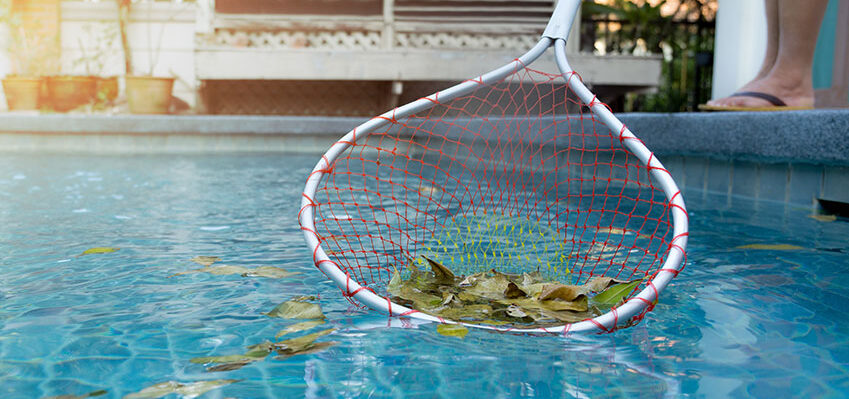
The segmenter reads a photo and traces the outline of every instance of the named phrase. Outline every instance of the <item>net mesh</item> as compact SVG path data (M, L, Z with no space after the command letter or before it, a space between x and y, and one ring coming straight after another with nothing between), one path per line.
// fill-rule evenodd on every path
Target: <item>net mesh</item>
M460 275L494 269L509 273L536 271L564 283L579 284L596 275L624 279L644 278L644 284L658 272L669 249L672 229L667 198L653 183L649 168L621 145L618 135L597 120L568 88L563 76L525 69L493 84L482 84L470 94L442 103L436 95L433 108L401 119L391 118L386 126L359 139L330 164L314 195L316 236L331 260L350 278L382 296L395 267L404 274L408 257L421 260L420 254L441 262Z

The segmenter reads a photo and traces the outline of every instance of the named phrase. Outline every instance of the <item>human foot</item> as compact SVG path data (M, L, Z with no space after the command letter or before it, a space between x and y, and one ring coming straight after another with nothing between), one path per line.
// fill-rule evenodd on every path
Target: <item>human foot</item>
M814 98L812 84L808 82L800 84L791 84L786 80L769 76L753 81L743 86L737 91L738 95L731 96L707 102L707 106L716 107L739 108L768 108L772 107L811 108L814 104ZM746 92L762 93L769 96L755 96L745 95ZM780 100L785 105L777 104L767 97L772 96Z

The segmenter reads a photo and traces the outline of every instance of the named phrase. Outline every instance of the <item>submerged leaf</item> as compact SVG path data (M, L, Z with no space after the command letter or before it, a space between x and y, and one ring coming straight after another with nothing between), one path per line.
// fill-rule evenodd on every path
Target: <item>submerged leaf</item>
M798 246L786 244L750 244L734 247L740 249L766 250L802 250L805 248Z
M94 254L102 254L115 252L119 250L121 248L109 247L95 247L86 250L82 252L80 256Z
M326 322L323 320L310 320L291 325L278 332L275 336L276 339L284 335L296 332L305 331L313 328Z
M136 393L132 393L124 396L123 399L148 399L159 398L174 393L180 394L185 398L190 399L195 398L209 391L237 382L242 380L229 379L231 380L215 380L199 381L191 383L182 383L174 381L169 381L153 385L143 389Z
M301 319L324 319L325 317L319 304L305 302L298 300L289 300L278 305L268 313L265 314L270 317L276 317L288 319L292 319L296 318Z
M98 390L82 395L64 395L52 396L41 398L44 399L83 399L93 397L101 396L106 394L108 390Z
M642 279L638 279L630 282L613 284L610 287L593 297L593 302L601 305L614 306L620 302L632 292L642 281Z
M210 266L215 263L221 261L221 258L214 256L197 256L193 258L192 257L191 261L202 265L206 267Z
M437 327L437 332L442 335L447 336L460 338L464 338L468 333L468 329L462 325L454 324L439 324Z

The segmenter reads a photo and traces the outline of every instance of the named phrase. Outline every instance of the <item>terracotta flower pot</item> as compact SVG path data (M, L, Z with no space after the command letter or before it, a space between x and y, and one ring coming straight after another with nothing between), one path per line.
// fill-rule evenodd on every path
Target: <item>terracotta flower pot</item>
M97 83L95 78L90 76L52 76L47 79L47 91L52 109L59 112L65 112L86 104L91 103L95 99Z
M38 110L40 103L40 96L42 79L37 77L8 76L2 80L3 87L9 111L22 110Z
M119 88L118 77L96 77L96 98L98 102L105 103L111 103L115 101L119 93Z
M145 76L126 76L126 91L130 112L140 114L168 114L171 102L171 95L175 78L165 78Z

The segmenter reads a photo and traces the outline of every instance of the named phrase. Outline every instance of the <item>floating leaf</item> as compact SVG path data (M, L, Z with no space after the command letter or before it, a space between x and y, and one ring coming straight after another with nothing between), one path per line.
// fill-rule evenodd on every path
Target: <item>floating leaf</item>
M812 214L814 215L809 215L810 218L823 222L833 222L837 220L837 216L836 215L824 214Z
M238 354L236 355L214 356L202 357L198 357L190 359L190 362L198 364L223 363L232 363L251 362L263 359L255 356L248 356L244 354Z
M318 338L331 333L336 330L335 328L331 328L325 330L299 337L290 339L274 344L278 354L282 355L293 354L301 352L311 348L314 344L314 341Z
M242 362L237 362L220 364L206 368L206 372L212 372L231 371L239 369L247 365L252 363L252 361L246 361Z
M614 306L620 302L632 292L642 281L642 279L638 279L627 283L620 283L612 285L604 291L598 294L593 297L593 302L601 305Z
M209 391L237 382L242 380L208 380L189 383L182 383L174 381L163 382L143 389L136 393L132 393L124 396L123 399L146 399L159 398L174 393L180 394L185 398L190 399L195 398Z
M267 341L260 344L248 346L248 350L245 354L218 356L200 357L191 359L190 362L200 364L207 364L214 363L218 365L207 368L207 372L227 371L239 369L253 362L262 360L270 354L276 348L276 344Z
M191 261L202 265L206 267L210 266L215 263L221 261L221 258L214 256L197 256L193 258L192 257Z
M437 327L437 332L442 335L447 336L460 338L464 338L468 333L468 329L462 325L454 324L439 324Z
M319 304L312 303L299 300L289 300L278 305L268 313L265 314L270 317L275 317L287 319L324 319L325 317Z
M93 397L101 396L106 394L108 392L105 390L98 390L82 395L62 395L45 397L41 399L83 399Z
M311 329L326 322L323 320L310 320L291 325L280 331L275 335L275 338L278 338L284 335L297 332L304 331Z
M177 273L169 277L198 273L208 273L214 275L240 275L243 277L256 277L279 278L287 277L298 274L298 272L290 272L280 268L269 266L261 266L253 269L240 266L224 265L219 266L207 267Z
M315 343L303 350L296 352L287 352L283 354L276 356L275 359L280 360L284 360L294 356L300 355L317 353L325 350L339 343L332 341L327 342L323 342Z
M121 248L109 247L95 247L86 250L82 252L80 256L94 254L102 254L115 252L119 250Z
M278 278L284 278L299 274L299 272L292 272L281 268L270 266L260 266L253 269L250 269L246 272L241 275L244 277L255 277Z
M798 246L786 244L750 244L734 247L740 249L766 250L802 250L805 248Z

